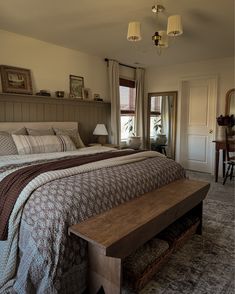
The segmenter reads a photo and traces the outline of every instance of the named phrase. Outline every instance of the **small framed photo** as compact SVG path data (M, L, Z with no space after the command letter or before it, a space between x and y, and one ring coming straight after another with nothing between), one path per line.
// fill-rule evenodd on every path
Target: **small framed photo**
M74 98L78 98L83 99L83 95L84 91L83 92L84 86L84 78L79 76L71 75L70 76L70 97Z
M29 69L20 68L16 67L1 65L0 68L2 87L2 92L6 93L27 94L31 95L33 92L32 86L31 73Z
M84 97L83 95L84 99L92 99L92 95L91 90L90 88L85 88L83 89L84 93Z

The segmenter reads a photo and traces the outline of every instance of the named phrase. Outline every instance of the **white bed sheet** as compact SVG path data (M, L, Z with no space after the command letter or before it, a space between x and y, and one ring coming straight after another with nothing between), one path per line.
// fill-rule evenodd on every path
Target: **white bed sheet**
M74 155L84 155L98 153L105 152L117 149L108 147L101 146L94 146L90 147L87 147L78 149L74 151L63 152L45 153L36 154L24 155L10 155L0 156L0 167L2 167L6 165L15 164L25 163L35 161L47 159L61 158L62 157Z

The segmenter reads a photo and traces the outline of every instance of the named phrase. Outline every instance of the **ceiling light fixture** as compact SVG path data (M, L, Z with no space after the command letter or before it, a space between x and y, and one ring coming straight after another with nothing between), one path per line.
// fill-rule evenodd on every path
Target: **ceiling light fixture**
M157 30L152 37L153 42L154 44L158 49L158 53L161 54L162 47L163 48L167 48L168 46L168 36L171 37L175 37L179 36L184 33L183 32L182 24L180 15L172 15L168 17L167 28L167 30ZM139 41L142 39L141 36L141 26L140 22L136 21L134 21L129 23L128 27L127 40L132 41ZM158 13L162 13L165 11L165 7L162 5L158 4L152 6L152 12L158 17Z

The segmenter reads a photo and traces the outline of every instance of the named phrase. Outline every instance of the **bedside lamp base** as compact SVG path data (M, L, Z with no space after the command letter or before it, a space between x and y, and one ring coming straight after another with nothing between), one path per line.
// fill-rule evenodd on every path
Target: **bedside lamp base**
M106 137L108 136L104 135L99 135L98 138L98 143L100 143L102 145L106 144Z

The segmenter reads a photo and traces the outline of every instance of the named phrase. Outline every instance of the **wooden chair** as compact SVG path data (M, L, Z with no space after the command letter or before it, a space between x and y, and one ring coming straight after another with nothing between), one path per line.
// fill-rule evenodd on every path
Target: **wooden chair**
M231 152L235 152L235 141L230 142L227 129L225 130L226 142L226 158L227 170L224 178L223 185L226 183L228 177L230 177L230 180L232 180L234 168L235 162L235 156L231 156L230 154Z

